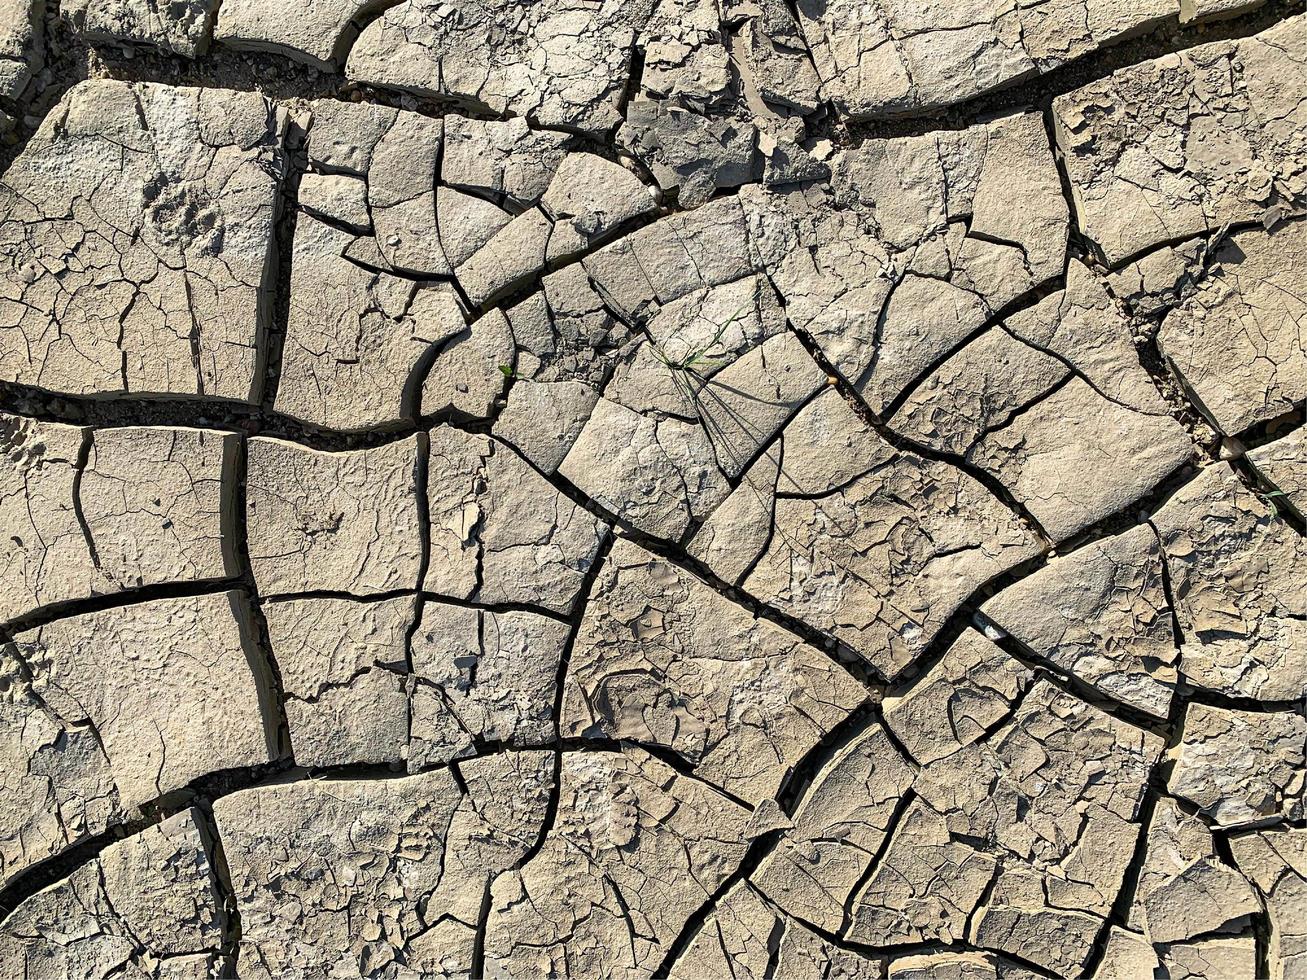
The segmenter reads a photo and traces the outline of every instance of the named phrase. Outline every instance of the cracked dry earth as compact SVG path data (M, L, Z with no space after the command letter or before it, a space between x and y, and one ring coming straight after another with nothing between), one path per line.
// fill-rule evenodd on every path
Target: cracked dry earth
M316 0L292 11L272 0L0 0L0 619L0 976L20 978L670 978L674 979L1307 978L1307 18L1302 2L1229 0Z

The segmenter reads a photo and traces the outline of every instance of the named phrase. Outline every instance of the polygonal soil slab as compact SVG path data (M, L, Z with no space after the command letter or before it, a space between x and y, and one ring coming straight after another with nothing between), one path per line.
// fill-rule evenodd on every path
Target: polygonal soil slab
M98 80L85 82L68 93L0 181L0 239L5 284L0 299L0 378L71 394L161 394L257 401L263 384L263 337L269 315L273 225L278 205L285 114L257 94Z

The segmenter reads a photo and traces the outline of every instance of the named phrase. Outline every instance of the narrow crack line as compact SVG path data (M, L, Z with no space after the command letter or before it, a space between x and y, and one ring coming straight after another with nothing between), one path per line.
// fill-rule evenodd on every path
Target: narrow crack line
M665 206L626 221L592 240L580 251L545 263L528 275L503 287L480 304L474 304L464 295L456 275L453 281L460 291L460 297L476 319L498 310L504 312L542 289L544 279L552 274L583 263L609 244L628 237L666 217L688 213L686 209L676 206Z
M861 894L880 867L894 842L908 808L919 798L915 789L910 786L897 801L887 822L883 837L875 853L871 855L864 870L855 881L844 904L842 921L837 936L847 937L853 925L856 907Z
M1068 233L1068 248L1067 263L1073 260L1071 253L1076 250L1092 254L1101 259L1102 252L1100 247L1086 237L1080 224L1079 210L1073 185L1062 148L1057 137L1057 131L1051 105L1051 97L1040 113L1042 122L1048 142L1063 199L1067 207Z
M1179 617L1178 607L1172 581L1170 565L1161 533L1156 524L1150 519L1147 524L1153 534L1158 550L1162 588L1169 610L1174 651L1177 661L1181 658L1185 640L1183 629Z
M1156 377L1140 363L1140 367L1148 374L1150 382L1157 391L1164 408L1162 411L1154 411L1133 405L1107 392L1068 355L1041 345L1033 340L1016 333L1004 325L999 325L1001 330L1017 343L1059 362L1066 370L1070 379L1077 379L1088 387L1097 395L1105 401L1136 414L1154 417L1171 417L1172 413ZM1133 344L1131 348L1136 357L1140 357L1140 351ZM991 429L986 431L986 435L998 430ZM1021 411L1026 411L1030 406L1022 406ZM1059 388L1068 381L1059 382Z
M84 539L93 567L97 570L101 570L101 562L94 536L85 515L82 494L83 479L88 467L94 440L94 431L88 428L83 430L82 437L74 467L74 473L71 491L74 514Z
M1045 300L1067 288L1065 267L1063 273L1024 293L992 314L979 326L937 356L903 388L878 416L888 422L892 421L903 406L932 375L968 346L994 329L999 329L1006 321L1023 312L1033 309Z
M237 603L233 610L240 626L242 640L256 684L258 698L268 740L269 757L274 760L294 757L286 706L285 686L272 644L270 631L262 607L249 549L248 526L248 442L243 440L237 456L233 484L233 550L244 588L244 600Z
M140 806L139 815L113 825L99 834L88 836L62 851L18 872L0 890L0 927L22 902L66 878L78 868L99 856L110 845L156 825L194 806L212 802L241 790L264 784L291 769L288 759L255 767L216 771L196 779L186 786Z
M1079 378L1078 372L1072 369L1066 371L1061 378L1039 392L1023 404L1018 405L1004 418L996 424L983 430L976 439L959 458L965 459L979 443L1011 428L1027 415L1058 395Z
M608 131L606 142L614 142L621 125L625 122L630 105L642 91L645 60L645 53L639 42L638 33L631 38L630 58L626 83L618 97L616 111L621 120Z
M1133 727L1164 737L1168 734L1167 721L1131 706L1112 697L1028 647L1021 641L999 627L978 610L972 610L972 615L987 637L1015 660L1034 672L1051 680L1057 687L1076 698Z
M1256 449L1288 437L1299 432L1307 422L1307 400L1299 402L1294 409L1278 417L1251 426L1231 437L1248 450Z
M963 129L995 116L1049 107L1056 98L1112 75L1117 70L1150 61L1216 41L1242 39L1261 32L1304 11L1303 0L1272 0L1260 8L1235 17L1180 26L1174 15L1148 31L1120 37L1062 65L1032 77L1015 78L1001 86L953 105L904 112L873 120L843 122L849 138L855 146L867 140L925 135L932 132Z
M195 806L198 817L196 822L203 846L209 860L211 880L219 919L221 942L218 954L224 965L222 976L228 978L239 978L239 957L243 930L240 910L224 848L214 817L211 803L206 800L197 800Z
M562 746L562 716L566 680L575 643L596 583L606 564L615 540L610 530L605 536L586 575L576 601L573 624L564 644L555 676L554 701L551 711L552 730L557 747L554 753L554 769L550 794L537 838L514 865L514 869L521 870L539 853L555 825L561 800L563 751Z
M552 609L526 602L487 602L440 594L418 588L399 588L373 593L355 593L338 590L309 590L261 595L261 601L266 605L276 605L305 600L338 599L366 605L385 602L403 598L420 596L423 601L495 614L523 612L565 623L571 622L571 617ZM420 584L425 574L425 568L421 568L418 580ZM419 502L419 514L423 513ZM418 529L421 535L422 529L421 523Z
M1266 700L1243 696L1232 695L1182 682L1179 688L1183 695L1179 700L1186 705L1196 704L1231 711L1272 715L1289 713L1302 714L1307 703L1302 698L1275 700Z
M391 9L400 5L405 0L366 0L360 6L338 38L332 53L332 64L342 67L346 64L354 46L367 28Z
M993 475L954 454L939 451L923 445L889 428L871 408L855 387L839 374L812 337L796 327L795 331L810 353L835 382L834 386L863 423L894 449L953 467L983 486L996 500L1036 536L1045 549L1054 546L1051 537L1026 506L1016 499L1015 495Z
M1273 976L1271 951L1272 921L1266 898L1261 888L1249 881L1252 893L1258 905L1258 911L1248 916L1254 940L1257 967L1255 976L1269 978ZM1234 856L1229 831L1211 827L1215 856L1225 865L1247 879ZM1217 931L1229 936L1228 927ZM1176 802L1184 809L1184 801ZM1191 937L1190 942L1199 937Z
M1158 253L1194 242L1202 242L1204 247L1201 254L1202 262L1198 270L1200 280L1211 269L1212 256L1222 243L1234 234L1255 229L1265 230L1265 226L1260 219L1229 222L1219 227L1208 226L1201 231L1175 234L1154 242L1110 264L1101 254L1097 255L1100 267L1114 274L1122 271ZM1285 224L1301 220L1301 216L1294 215L1287 218Z
M1230 461L1231 466L1243 484L1266 504L1278 520L1282 521L1301 537L1307 536L1307 525L1302 514L1293 505L1292 499L1263 477L1253 466L1244 455Z
M795 775L777 792L775 799L782 812L792 817L808 799L808 795L818 784L817 779L835 760L837 756L857 739L873 729L878 729L888 734L888 727L884 725L878 702L868 698L822 737L809 751L800 765L806 765L807 772L799 773L797 766ZM905 761L911 764L911 757L905 754Z
M116 609L160 600L209 596L244 589L246 582L239 574L184 582L170 582L136 587L109 593L51 603L31 612L13 618L3 623L5 631L15 634L42 627L64 618Z
M763 860L781 840L781 831L773 831L752 841L736 871L728 875L701 906L691 914L677 936L669 943L662 959L651 975L654 980L666 980L675 966L726 895L740 883L747 882Z
M740 864L689 917L675 939L669 943L660 964L652 973L653 978L666 978L724 897L738 884L749 881L762 862L775 848L784 836L782 831L772 831L753 840ZM776 796L777 803L788 816L794 813L803 791L815 782L816 777L838 749L849 742L875 721L875 707L865 703L812 748L785 778Z
M250 397L257 397L262 408L271 411L277 399L281 378L284 349L289 330L295 234L299 215L299 187L308 165L306 135L292 113L288 121L281 151L282 173L269 253L265 259L264 280L259 293L258 357L256 364L255 390Z
M484 887L481 904L479 908L470 962L469 978L481 978L486 976L484 964L485 960L485 945L492 903L492 890L496 876L488 876Z
M442 341L429 344L412 364L401 393L399 414L406 425L418 425L422 419L422 397L426 382L437 362L454 347L468 339L464 336L472 328L469 323L464 329ZM460 306L464 300L460 295Z
M1080 550L1088 546L1119 535L1147 522L1170 502L1173 497L1201 476L1205 468L1189 464L1180 467L1150 492L1074 535L1058 543L1053 552L1053 556L1063 556Z
M566 682L571 663L571 659L593 594L600 576L604 570L616 541L615 535L609 531L604 537L579 590L575 604L572 626L564 643L555 677L554 700L551 711L552 727L556 741L561 744L563 740L562 717L565 698Z
M97 429L160 426L202 429L279 438L317 451L334 452L381 447L403 441L416 433L444 424L468 433L489 434L494 421L451 410L426 416L422 420L398 421L366 429L347 430L322 427L267 408L235 400L123 396L66 396L10 382L0 382L0 406L6 411L39 421L86 426Z
M620 528L622 536L681 570L699 579L720 595L745 608L756 618L772 622L811 646L826 653L858 679L877 697L883 688L885 679L869 664L845 645L814 627L769 605L743 589L722 579L703 563L692 557L679 543L666 541L642 531L587 496L562 476L543 472L511 444L495 437L497 442L515 453L556 490L584 510L599 517L613 527Z
M1149 830L1158 801L1167 794L1167 786L1174 764L1172 753L1182 742L1185 701L1178 694L1172 701L1166 722L1160 730L1164 743L1158 762L1152 767L1137 814L1139 833L1122 882L1108 915L1099 929L1092 946L1092 951L1082 974L1085 978L1095 976L1106 953L1107 945L1113 927L1126 928L1146 859Z
M194 806L211 818L214 804L233 794L266 787L338 781L395 781L449 769L475 759L530 750L552 750L560 767L563 753L613 753L638 748L668 764L677 774L712 787L715 792L730 795L697 775L689 763L666 747L628 740L605 738L555 738L550 744L535 745L483 742L475 754L410 771L369 763L355 763L309 768L297 766L288 756L259 766L215 771L192 780L188 785L140 805L137 816L119 823L17 873L0 891L0 924L24 900L58 882L103 852L111 844L136 834ZM514 867L521 869L539 849L553 824L548 815L536 844ZM554 778L555 794L561 788L559 767ZM551 808L556 818L556 799Z
M401 588L379 592L362 594L336 590L311 590L261 595L261 601L266 605L274 605L304 600L340 599L365 605L385 602L414 595L417 590L408 588Z
M406 755L411 752L413 737L413 703L417 688L414 654L414 640L421 627L424 618L426 599L423 589L430 563L431 543L431 528L429 490L430 448L428 436L424 433L418 436L418 448L414 475L417 499L419 559L410 614L412 618L405 631L403 642L404 667Z

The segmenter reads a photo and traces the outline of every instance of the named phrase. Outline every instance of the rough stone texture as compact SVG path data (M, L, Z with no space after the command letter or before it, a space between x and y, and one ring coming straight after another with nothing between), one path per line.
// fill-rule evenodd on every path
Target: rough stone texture
M658 0L653 6L652 17L641 28L637 39L645 59L640 79L641 89L661 101L702 110L712 108L726 96L730 83L729 52L722 20L723 14L715 0Z
M469 154L468 140L481 138L468 119L449 117L454 150L452 160L442 163L446 121L373 104L320 100L309 103L307 155L310 166L307 209L341 227L328 246L318 242L323 233L308 226L308 247L314 255L335 254L366 270L390 272L411 280L445 279L470 262L473 269L490 261L478 254L514 224L514 214L492 199L511 190L532 190L531 204L545 190L533 188L536 180L554 176L563 144L557 139L521 139L521 146L510 149L500 144L521 134L516 126L496 134L483 159ZM347 196L341 187L335 197L354 202L324 214L321 177L356 177ZM474 294L479 282L473 274L460 272L466 293ZM302 302L313 302L312 286L301 291ZM533 209L541 218L546 238L554 225ZM365 197L366 221L358 208L360 192ZM440 182L444 168L456 186ZM327 264L322 271L330 273L330 261L318 258L309 261ZM528 262L527 274L538 267Z
M196 429L130 427L95 430L0 414L0 446L5 460L0 476L0 519L6 529L0 578L0 621L11 620L61 603L161 584L221 579L237 574L233 495L239 440L234 435Z
M747 278L757 265L749 251L749 236L744 208L739 199L725 196L693 211L672 213L599 250L583 262L584 269L614 311L628 320L645 321L662 306L700 289L708 290ZM726 312L727 317L738 309L738 304ZM699 311L693 307L689 311L692 317Z
M1177 655L1172 624L1172 611L1166 591L1164 560L1155 529L1141 525L1125 533L1094 542L1064 556L1052 558L1046 566L983 604L982 613L1030 651L1116 700L1160 718L1167 717L1177 681Z
M281 52L325 69L339 67L350 43L357 39L359 18L376 5L370 0L312 0L297 7L293 16L260 0L222 0L214 35L217 41L232 48Z
M411 643L414 678L410 726L411 737L408 759L412 769L479 752L487 743L529 747L549 744L556 735L553 708L557 700L558 674L571 631L569 625L528 611L489 612L428 601Z
M1015 964L1006 958L983 952L933 952L896 957L890 964L888 975L893 980L934 980L941 977L950 980L997 980L1001 978L1012 978L1016 980L1025 980L1042 975Z
M418 586L422 547L418 495L419 455L425 452L426 438L411 437L372 449L322 453L282 440L260 437L249 441L246 500L251 563L255 580L263 596L320 590L372 594Z
M1266 0L1181 0L1180 9L1180 21L1184 23L1211 18L1222 18L1237 15L1261 6Z
M1106 275L1106 284L1123 309L1137 317L1155 317L1164 315L1188 295L1195 282L1202 278L1209 241L1221 242L1221 235L1213 239L1194 238L1172 245L1164 245Z
M522 868L493 881L485 940L486 972L501 977L535 977L557 972L578 976L648 977L691 914L728 878L748 849L744 833L748 811L697 780L680 774L640 749L622 751L566 753L562 760L557 817L541 845Z
M913 772L879 727L873 725L843 748L817 776L775 849L752 876L760 890L780 907L829 932L841 932L852 894L895 823L897 805L912 781Z
M810 334L840 374L857 387L874 411L885 411L939 361L1019 297L1052 281L1065 267L1068 211L1045 130L1038 115L1020 114L960 130L913 137L870 140L832 156L829 189L795 188L762 197L746 196L758 258L769 268L794 326Z
M1159 740L1086 704L1041 679L987 737L921 768L912 786L918 796L901 820L878 868L855 901L850 937L874 944L965 938L978 945L1017 956L1059 974L1078 972L1090 955L1096 933L1111 909L1132 854L1139 810L1148 775L1162 748ZM936 718L936 726L948 725L947 718Z
M62 0L59 11L77 31L93 39L148 44L190 58L203 54L208 47L219 5L218 0L176 0L163 4L150 0Z
M543 125L600 132L619 122L618 105L629 75L632 44L644 5L628 0L605 0L600 4L570 0L546 6L521 7L510 0L444 2L440 0L407 0L387 11L365 29L350 53L346 73L358 81L427 94L503 114L523 115Z
M561 725L564 736L615 738L669 748L694 765L697 776L752 804L773 795L800 759L866 697L861 685L822 654L771 623L756 618L693 577L625 540L616 542L595 584L571 654L563 697Z
M1191 442L1180 424L1166 414L1166 405L1151 384L1130 343L1127 322L1114 307L1106 290L1085 267L1073 262L1067 274L1067 288L967 344L912 390L890 424L922 445L956 455L992 474L1024 505L1054 541L1062 541L1126 507L1158 485L1192 455Z
M403 682L407 669L406 641L414 620L414 598L404 597L368 602L347 598L306 598L264 604L271 651L278 665L295 762L307 767L398 762L405 758L408 735L408 699Z
M557 471L586 424L599 399L598 391L579 381L538 382L523 379L514 385L494 427L494 435L520 450L529 462L545 473L552 474Z
M691 556L704 563L716 576L736 586L763 552L770 537L776 490L782 472L783 438L777 440L743 475L739 484L712 514L702 524L687 547Z
M621 166L589 153L573 152L564 157L540 201L541 206L555 223L547 254L549 261L561 260L583 252L625 225L656 210L657 206L645 186L635 174Z
M678 204L688 208L701 207L714 193L756 180L758 167L756 126L731 120L719 121L707 119L660 100L638 100L627 107L626 118L617 139L649 168L665 193L674 194Z
M430 547L424 589L442 596L491 603L528 603L560 614L571 611L605 534L606 526L555 489L513 450L485 436L470 435L446 426L431 432L427 488Z
M0 6L0 100L20 101L28 91L33 78L42 67L44 59L44 19L45 5L43 0L5 0ZM0 120L0 130L6 128Z
M1266 713L1223 709L1196 703L1187 706L1179 744L1170 753L1176 761L1167 786L1174 795L1193 804L1218 827L1237 827L1260 824L1278 817L1301 820L1303 807L1307 721L1299 714L1288 712Z
M997 867L995 859L951 838L946 818L922 800L915 800L897 822L892 843L856 901L850 934L859 941L879 945L934 941L950 944L965 938L967 921L991 882Z
M67 877L24 900L0 925L0 970L13 977L93 977L126 976L156 980L204 976L225 965L220 954L225 913L197 811L191 808L111 845Z
M609 301L589 278L584 265L568 265L544 276L541 282L542 289L516 303L507 311L516 345L515 377L543 382L578 381L593 389L601 388L611 375L618 359L633 342L633 332L608 305Z
M344 256L354 236L306 215L297 223L292 270L290 310L275 408L295 418L335 429L368 429L413 418L417 410L420 365L441 345L468 330L454 292L360 267ZM496 365L481 373L489 382L502 387L503 378ZM476 374L463 373L464 383L469 386Z
M750 0L726 0L722 4L723 16L737 24L742 22L743 56L738 56L737 65L748 106L761 116L813 111L818 104L820 82L793 8L782 0L766 0L758 4Z
M1268 209L1300 206L1307 188L1307 146L1302 139L1307 108L1300 95L1307 78L1307 22L1301 17L1286 21L1257 36L1237 41L1222 41L1119 70L1107 78L1056 99L1052 108L1059 146L1064 153L1079 225L1114 265L1158 245L1239 222L1259 220Z
M883 704L884 720L903 746L918 763L926 766L983 738L991 727L1007 716L1032 679L1033 673L974 630L967 630L948 650L939 663L902 693L887 696Z
M1256 976L1256 941L1251 935L1232 938L1219 938L1202 940L1189 944L1178 944L1171 947L1161 956L1161 966L1167 976L1180 980L1206 980L1213 977Z
M1307 19L1300 0L310 0L285 10L269 0L0 0L0 975L46 980L553 978L791 980L1288 979L1307 972L1307 550L1303 533L1307 195Z
M523 206L535 202L544 194L573 140L563 132L530 128L523 118L515 117L502 121L485 121L448 115L445 120L444 149L441 164L441 180L452 187L502 196Z
M785 475L775 497L772 535L764 553L742 584L748 592L842 640L886 676L896 675L921 653L965 596L1040 549L1035 538L1002 503L971 477L949 465L894 450L866 426L834 391L828 391L787 426Z
M164 599L71 617L16 635L8 653L27 669L32 692L65 724L88 723L95 728L125 805L145 802L181 786L205 772L265 761L270 750L260 715L258 667L245 593L229 592L190 598ZM227 688L221 703L205 695L220 682Z
M1164 946L1212 932L1228 931L1261 908L1248 881L1216 856L1212 836L1200 819L1184 814L1173 800L1164 797L1157 802L1147 834L1147 848L1128 924L1141 930L1155 945Z
M0 712L0 737L6 774L0 796L0 813L5 823L0 848L5 883L42 860L57 854L85 838L100 834L125 817L108 759L91 729L75 725L69 726L47 712L39 699L22 680L21 669L14 657L5 656L4 671L8 692Z
M285 116L257 94L92 80L74 87L48 116L0 182L0 379L73 394L113 393L191 395L257 401L263 384L261 340L269 313L268 269L282 164L280 145Z
M781 428L821 387L825 376L794 334L785 331L782 312L765 278L753 276L677 297L661 307L646 326L650 338L623 361L557 471L585 493L640 530L677 541L695 521L704 520L730 493L730 480L737 478Z
M579 258L657 209L650 192L633 171L591 153L572 152L555 161L549 147L528 144L522 151L523 160L550 174L549 184L535 206L514 216L477 196L449 189L439 190L436 211L446 261L455 273L471 305L480 308L519 289L551 267ZM487 176L476 161L461 160L455 164L471 171L466 177L481 177L481 193L498 189L484 186Z
M1269 495L1275 510L1286 508L1302 517L1307 514L1307 436L1300 430L1285 438L1271 443L1250 452L1247 457L1248 461L1262 479L1274 489Z
M489 745L536 747L550 744L555 731L552 715L559 665L570 630L567 624L527 611L492 612L425 599L418 608L412 595L370 601L342 598L308 598L268 603L265 610L272 650L279 666L294 757L298 764L312 768L352 765L406 766L413 773L476 754Z
M103 832L107 822L216 770L254 766L276 757L275 722L266 713L263 691L268 683L250 618L249 596L235 591L188 598L155 600L72 616L18 634L3 649L5 685L13 692L3 712L5 756L11 768L0 805L6 823L2 847L5 879L87 836ZM221 688L221 700L208 696Z
M1259 229L1236 234L1211 256L1212 268L1193 294L1165 317L1158 343L1203 412L1218 430L1231 435L1291 410L1307 396L1307 304L1299 288L1307 269L1307 219L1283 225L1269 234Z
M1104 946L1104 954L1094 974L1095 980L1112 980L1130 977L1146 978L1155 976L1160 967L1158 955L1146 938L1114 925L1110 930Z
M1232 837L1231 848L1237 865L1259 891L1266 905L1270 920L1268 956L1271 980L1279 980L1298 975L1307 961L1307 833L1300 828L1254 832Z
M842 980L878 980L886 975L882 962L839 947L824 939L800 922L773 907L753 888L741 883L724 896L683 955L674 965L668 976L674 980L700 980L705 977L730 976L746 980L761 980L769 976L784 977L788 980L820 980L827 977L838 977Z
M1286 522L1273 516L1266 502L1247 489L1230 466L1217 463L1184 487L1154 516L1170 575L1181 637L1181 672L1186 682L1225 694L1273 701L1300 699L1307 689L1307 544Z
M879 117L946 106L1056 67L1137 31L1142 31L1179 12L1177 0L1143 0L1131 3L1055 0L1047 4L992 7L979 2L938 6L879 0L861 6L853 0L800 0L796 9L825 93L853 118Z
M458 779L449 769L393 780L334 780L277 784L238 793L217 802L214 813L229 867L235 899L242 915L240 967L242 977L277 977L291 975L375 975L402 965L419 973L468 972L483 895L493 881L526 854L541 831L549 789L550 754L537 752L502 755L463 763Z

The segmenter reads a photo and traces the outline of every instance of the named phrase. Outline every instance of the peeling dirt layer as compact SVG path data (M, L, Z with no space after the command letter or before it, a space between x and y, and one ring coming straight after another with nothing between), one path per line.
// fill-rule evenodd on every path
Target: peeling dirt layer
M1307 979L1307 9L1294 0L0 0L0 978L99 980L523 978L730 980Z

